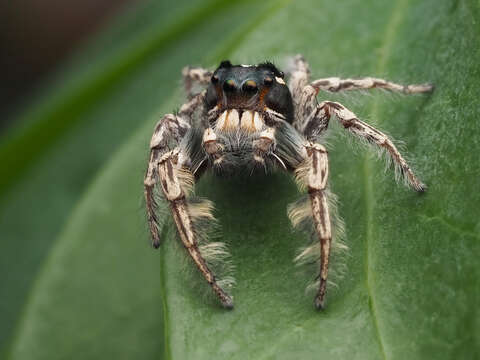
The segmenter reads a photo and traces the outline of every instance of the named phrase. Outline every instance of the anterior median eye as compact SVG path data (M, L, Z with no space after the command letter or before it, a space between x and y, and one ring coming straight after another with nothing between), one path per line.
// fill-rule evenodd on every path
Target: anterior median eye
M255 81L253 80L249 80L245 81L242 87L243 91L248 92L254 92L258 90L257 85Z
M223 87L224 91L229 92L234 91L236 89L236 85L234 80L233 79L229 79L224 82Z

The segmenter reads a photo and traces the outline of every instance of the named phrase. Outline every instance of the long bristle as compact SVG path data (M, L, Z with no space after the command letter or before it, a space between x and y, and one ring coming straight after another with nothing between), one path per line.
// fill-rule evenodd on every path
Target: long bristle
M204 199L200 199L202 200L197 202L191 201L189 203L189 213L193 221L196 221L200 219L207 219L215 222L215 218L213 214L214 206L211 201Z
M212 202L208 200L200 198L189 198L188 203L189 213L198 243L198 248L207 265L215 275L218 285L228 293L233 287L235 281L232 275L233 271L233 266L231 262L231 256L228 247L225 243L215 240L220 237L219 224L213 214L214 206Z
M154 226L156 231L160 236L157 242L152 242L152 244L155 248L159 248L165 239L164 238L164 234L162 234L162 231L169 222L171 222L171 215L170 217L168 206L162 191L161 191L157 185L152 190L152 200L151 204L153 211L153 216L151 225Z
M194 176L191 171L185 168L181 168L183 169L178 169L176 170L176 174L179 180L180 184L181 187L186 196L187 196L193 193L193 191L195 180Z
M307 186L307 179L309 171L311 167L311 160L309 159L304 161L304 162L300 164L295 171L295 181L300 190L301 191L305 191Z
M384 160L385 166L385 172L386 172L393 168L394 174L394 178L397 183L403 183L404 186L411 188L417 191L424 191L426 187L424 184L420 183L420 185L411 181L398 162L394 161L391 154L386 148L382 147L370 140L356 135L349 132L340 132L343 138L351 148L357 150L359 145L367 150L370 157L374 159ZM385 131L381 131L391 140L395 147L400 153L414 173L418 176L418 172L414 170L415 168L415 163L409 156L404 142L395 139Z
M290 204L287 210L288 216L291 222L294 227L299 227L299 225L308 219L312 217L312 209L308 201L303 199L296 202L297 203Z

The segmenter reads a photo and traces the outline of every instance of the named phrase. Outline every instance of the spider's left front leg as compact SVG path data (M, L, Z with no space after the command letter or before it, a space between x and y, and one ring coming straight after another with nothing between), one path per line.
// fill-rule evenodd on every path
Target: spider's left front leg
M384 133L370 125L360 120L354 113L338 102L324 101L317 106L314 112L310 114L305 122L299 130L304 134L307 139L314 139L318 136L319 132L324 131L328 126L329 121L332 116L336 117L344 128L355 136L377 146L381 149L385 150L402 176L410 186L417 191L422 192L426 190L426 185L421 182L414 173L403 156L398 150L391 139Z
M329 206L327 184L329 170L328 165L328 154L325 147L312 141L308 141L291 125L271 112L267 112L266 117L267 122L276 122L276 127L268 129L269 133L263 131L255 150L261 153L271 155L287 170L293 171L300 188L308 190L308 199L303 199L289 206L288 215L294 227L308 228L309 236L313 232L315 237L312 244L304 249L295 260L300 263L319 262L317 292L314 302L316 309L324 308L332 240L332 224Z
M319 241L321 250L320 257L320 262L319 285L314 302L317 309L323 309L326 291L332 235L330 216L326 192L328 175L328 156L326 148L320 144L312 143L307 143L305 147L307 155L307 160L305 163L306 168L302 169L296 169L296 175L302 177L301 173L303 170L304 181L307 187L311 204L311 208L315 231Z
M294 226L298 225L306 220L313 220L313 224L314 232L317 238L317 243L307 248L298 256L296 260L313 256L316 259L320 258L320 264L319 273L317 278L319 281L314 303L317 309L323 309L325 301L330 256L332 240L332 225L327 196L328 164L328 154L325 147L317 143L307 142L301 148L297 150L298 155L303 157L303 161L299 162L294 169L297 182L308 190L308 195L310 204L303 203L289 208L289 216Z

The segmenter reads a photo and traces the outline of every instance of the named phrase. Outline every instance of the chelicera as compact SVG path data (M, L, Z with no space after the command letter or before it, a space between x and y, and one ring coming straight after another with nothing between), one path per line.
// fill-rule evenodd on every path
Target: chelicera
M224 307L233 308L233 299L230 292L233 279L215 272L215 264L229 254L224 243L209 242L204 233L204 225L214 221L212 202L192 196L193 185L205 171L212 170L220 176L246 170L254 174L256 169L267 170L279 168L294 175L299 186L307 192L305 198L291 205L287 212L294 226L306 229L313 235L310 244L296 257L297 262L317 262L314 305L319 309L324 308L330 257L336 225L340 226L332 210L332 196L328 190L328 151L318 140L327 129L331 118L336 118L348 133L385 151L406 183L417 191L422 192L427 188L417 177L388 136L357 118L354 113L338 102L327 101L317 102L317 96L320 91L332 92L379 88L406 94L427 93L434 88L428 84L404 86L378 78L344 79L333 77L309 81L309 65L301 55L297 55L289 72L287 85L284 74L268 61L257 65L234 65L224 60L214 72L199 68L184 68L183 74L188 100L176 114L167 114L156 124L150 144L150 158L144 181L147 215L154 248L159 248L162 239L160 232L163 220L157 213L158 201L167 203L183 246ZM196 94L195 88L207 87ZM157 186L160 199L155 195Z

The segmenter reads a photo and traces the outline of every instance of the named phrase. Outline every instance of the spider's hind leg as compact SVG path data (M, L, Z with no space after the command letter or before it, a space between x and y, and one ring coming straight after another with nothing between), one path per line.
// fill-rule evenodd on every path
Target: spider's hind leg
M379 88L390 91L406 94L426 93L433 91L433 85L429 84L417 84L403 85L388 81L380 78L368 77L354 79L346 78L348 79L343 79L336 77L331 77L327 78L323 78L312 81L311 86L318 90L322 90L330 92L337 92L351 90L369 90Z
M310 76L310 68L308 63L302 55L299 54L289 59L289 65L287 69L287 75L289 75L289 89L294 99L298 99L304 87L308 84Z
M185 90L187 94L187 98L191 98L195 95L197 87L203 87L209 84L213 72L207 69L191 67L187 66L182 69L182 73Z
M290 59L290 65L287 73L289 76L288 84L292 97L295 113L293 126L298 130L305 118L314 110L316 103L316 98L318 91L308 85L310 77L310 68L308 63L303 56L299 54Z

